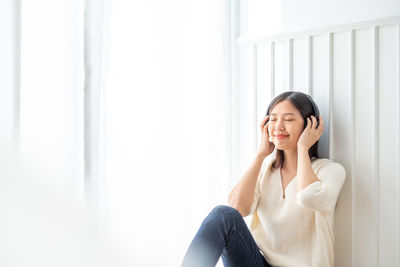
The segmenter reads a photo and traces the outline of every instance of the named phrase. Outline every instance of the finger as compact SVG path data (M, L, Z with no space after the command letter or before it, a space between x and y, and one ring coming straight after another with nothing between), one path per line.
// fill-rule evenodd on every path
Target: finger
M315 128L319 129L324 126L323 125L322 117L319 115L318 118L318 122L316 117L315 116L316 123L319 125Z
M322 120L319 120L319 124L318 128L323 128L324 126L324 124Z
M263 126L264 126L264 125L266 121L269 117L269 115L265 116L267 117L264 117L260 125Z
M308 116L307 118L307 128L311 128L312 124L311 120Z
M260 125L261 130L262 130L268 125L269 121L267 121L269 117L269 115L266 117L265 117Z
M321 136L324 130L324 125L322 124L320 124L318 128L320 131Z
M316 117L315 116L311 117L313 118L313 128L316 129L320 126L319 125Z

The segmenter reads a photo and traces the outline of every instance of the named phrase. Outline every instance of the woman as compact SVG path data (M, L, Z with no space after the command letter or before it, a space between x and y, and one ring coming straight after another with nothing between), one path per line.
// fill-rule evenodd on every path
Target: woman
M333 225L336 202L346 177L346 172L342 165L331 160L318 157L318 141L324 130L324 123L316 105L308 95L300 92L289 91L279 95L272 100L267 111L267 115L260 124L262 139L260 147L252 164L232 190L228 198L229 205L220 205L214 208L204 220L189 247L182 262L182 266L215 266L221 254L224 266L253 266L326 267L333 266L333 246L334 242ZM263 160L277 148L275 159L263 166ZM243 218L252 215L249 229Z

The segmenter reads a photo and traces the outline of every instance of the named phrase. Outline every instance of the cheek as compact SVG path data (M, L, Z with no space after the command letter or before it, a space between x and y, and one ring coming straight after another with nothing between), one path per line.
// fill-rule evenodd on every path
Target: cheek
M303 125L292 125L294 126L290 128L290 132L294 138L299 137L300 137L300 136L302 133L304 129L303 130Z

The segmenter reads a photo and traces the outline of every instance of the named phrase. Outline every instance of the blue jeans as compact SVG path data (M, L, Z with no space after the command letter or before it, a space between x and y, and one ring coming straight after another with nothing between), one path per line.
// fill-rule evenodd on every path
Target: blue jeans
M241 214L235 209L226 205L219 205L215 207L203 221L199 229L191 243L184 257L181 267L215 267L222 253L222 260L225 267L273 267L264 258L259 249Z

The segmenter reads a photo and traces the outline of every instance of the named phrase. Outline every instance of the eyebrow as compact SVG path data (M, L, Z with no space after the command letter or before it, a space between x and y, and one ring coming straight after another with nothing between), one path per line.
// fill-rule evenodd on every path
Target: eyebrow
M284 115L295 115L297 114L291 113L284 113ZM278 115L275 113L271 113L270 115L272 116L273 115Z

